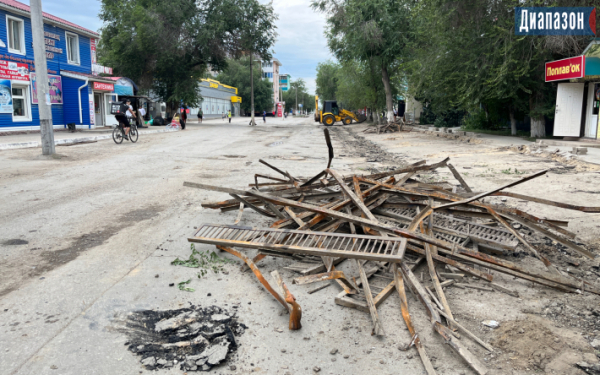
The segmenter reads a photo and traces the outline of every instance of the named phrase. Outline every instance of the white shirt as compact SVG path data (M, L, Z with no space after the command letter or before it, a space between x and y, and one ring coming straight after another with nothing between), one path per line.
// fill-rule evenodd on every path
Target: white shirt
M130 111L127 111L126 114L127 117L130 118L132 117L132 113L130 112L133 112L133 109L131 105L128 106Z
M139 109L140 114L142 117L145 116L146 112L144 108L143 107Z

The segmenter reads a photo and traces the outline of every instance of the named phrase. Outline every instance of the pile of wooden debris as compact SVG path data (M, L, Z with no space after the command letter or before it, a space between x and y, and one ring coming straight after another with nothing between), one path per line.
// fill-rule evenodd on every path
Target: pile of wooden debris
M443 290L452 283L461 288L460 279L466 274L484 280L489 286L477 288L517 295L513 291L495 282L491 272L501 273L566 292L600 294L600 287L584 280L574 278L550 262L528 239L534 233L592 260L595 254L574 241L575 235L564 228L568 222L543 219L511 207L484 203L483 197L501 196L585 212L600 212L600 208L581 207L503 191L543 175L548 171L542 171L484 193L474 193L448 159L432 165L422 161L401 169L363 176L343 176L329 167L334 156L327 128L325 136L329 150L329 163L326 169L310 179L298 178L264 161L259 161L282 176L255 175L255 180L246 191L186 182L186 186L228 193L233 199L221 202L202 204L206 208L219 209L223 211L240 210L233 225L203 224L190 242L212 244L244 260L265 287L290 313L290 329L300 329L301 308L277 272L272 273L276 282L273 288L264 278L255 264L267 256L288 257L298 261L288 268L305 275L294 280L298 284L334 279L343 290L334 298L337 304L369 312L373 322L372 334L383 335L384 331L376 307L396 290L400 298L401 313L428 374L436 374L410 319L405 286L409 288L425 307L435 331L479 374L488 373L484 364L457 339L458 330L488 350L494 349L455 321ZM439 168L449 168L461 186L451 186L447 183L430 184L418 181L416 175ZM269 228L238 227L245 207L276 220ZM534 255L546 268L545 272L498 257L514 253L518 249ZM337 264L350 258L361 278L357 281L335 268ZM430 288L412 272L423 262L432 281ZM234 247L246 250L257 249L258 253L252 259ZM386 280L386 286L374 288L373 279ZM268 179L268 183L259 183L258 178Z

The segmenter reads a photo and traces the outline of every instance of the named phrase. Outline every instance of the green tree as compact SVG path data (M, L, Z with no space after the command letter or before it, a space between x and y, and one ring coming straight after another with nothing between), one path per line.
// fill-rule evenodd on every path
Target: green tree
M376 68L377 63L372 60L365 62L352 60L343 63L337 73L338 77L338 87L336 96L344 108L351 110L360 109L366 107L371 109L375 114L379 122L379 110L386 107L386 97L382 81L379 73Z
M226 56L236 56L248 48L264 53L274 43L275 35L273 7L261 5L257 0L135 0L102 0L101 18L103 22L99 47L99 57L102 64L113 67L116 74L126 76L136 81L143 90L151 90L167 103L169 115L178 107L181 101L191 106L197 106L200 99L198 92L199 79L204 76L208 66L218 71L226 67ZM251 45L245 37L250 33L254 39Z
M313 0L311 4L313 8L328 15L326 35L330 49L340 62L355 60L370 64L374 62L378 63L377 70L380 72L386 98L386 106L388 122L393 119L393 105L397 90L390 77L404 59L403 57L410 37L410 5L403 0L346 0L342 2L335 0Z
M331 61L328 61L324 63L320 63L317 65L316 86L316 93L320 99L325 100L335 100L338 87L338 72L340 69L340 65Z
M314 96L308 94L305 81L301 78L290 81L290 88L286 91L283 92L282 98L285 103L285 111L288 112L292 109L295 113L297 108L298 111L310 108L310 110L314 110ZM303 104L302 109L298 104Z
M502 126L510 121L513 134L516 134L516 114L531 117L531 137L545 136L545 117L553 117L556 85L544 83L544 62L580 54L591 38L584 37L515 36L514 6L575 6L576 1L554 1L532 0L525 5L517 0L462 0L458 1L442 0L425 0L411 7L414 38L410 44L412 59L406 65L410 93L418 99L430 104L433 112L439 115L457 109L471 112L473 118L480 118L486 126ZM482 117L476 114L483 110Z
M226 68L218 75L217 79L224 84L238 88L238 96L242 97L241 109L245 112L251 113L251 100L250 61L250 57L244 57L238 60L229 60ZM272 85L268 79L262 79L257 73L254 77L254 100L255 108L261 111L270 111L273 106L273 92ZM261 71L260 62L254 60L254 70Z

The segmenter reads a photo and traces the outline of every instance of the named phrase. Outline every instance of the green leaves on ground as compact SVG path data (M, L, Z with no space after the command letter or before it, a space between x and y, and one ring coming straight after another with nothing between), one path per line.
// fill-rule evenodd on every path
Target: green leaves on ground
M195 245L191 243L190 247L193 252L187 260L181 260L178 258L171 262L172 265L177 265L192 268L200 268L198 278L202 278L207 274L209 270L212 270L215 274L224 271L224 265L234 262L227 259L219 257L214 251L199 252L195 249ZM182 283L180 283L179 287L182 291ZM191 279L187 282L184 283L188 285ZM187 290L192 292L193 290Z
M195 290L195 289L187 287L185 287L185 285L190 284L192 279L189 279L189 280L182 282L178 283L178 288L183 291L194 292Z

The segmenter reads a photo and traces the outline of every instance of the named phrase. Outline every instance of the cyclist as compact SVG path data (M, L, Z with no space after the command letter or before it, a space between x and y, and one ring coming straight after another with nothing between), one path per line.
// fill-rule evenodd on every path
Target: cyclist
M130 122L129 122L132 117L136 118L131 105L131 100L127 98L126 103L126 104L128 108L126 114L127 115L115 115L115 117L119 123L120 124L122 125L125 132L124 138L128 140L129 140L128 135L130 131Z

